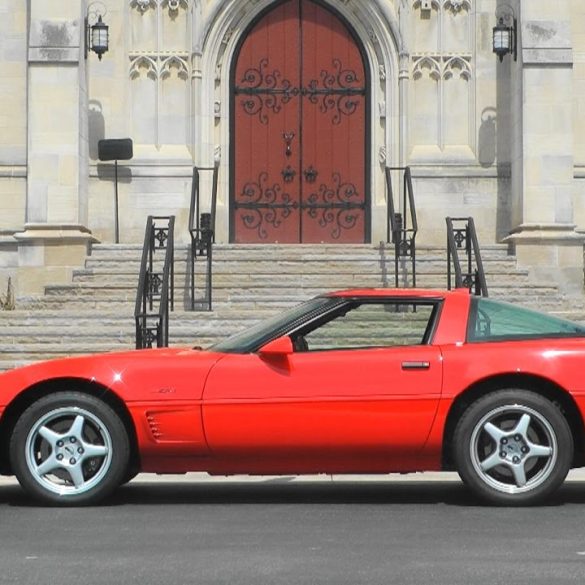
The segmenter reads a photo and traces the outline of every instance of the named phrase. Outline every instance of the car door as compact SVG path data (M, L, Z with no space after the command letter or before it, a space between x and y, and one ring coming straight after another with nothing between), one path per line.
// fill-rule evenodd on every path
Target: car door
M203 409L204 426L207 440L213 453L243 457L258 454L292 457L334 458L377 454L383 459L391 455L407 458L422 449L435 416L441 390L442 366L440 350L426 342L438 307L431 304L414 308L412 304L358 303L333 319L291 334L299 351L287 355L231 354L222 359L211 372L205 387Z

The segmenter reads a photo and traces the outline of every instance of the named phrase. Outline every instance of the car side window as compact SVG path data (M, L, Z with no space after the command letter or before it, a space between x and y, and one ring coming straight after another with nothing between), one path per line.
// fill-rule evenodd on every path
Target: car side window
M327 321L299 331L291 337L296 351L318 351L380 347L420 345L428 342L438 304L417 304L402 302L357 302L350 305Z
M534 339L552 337L585 337L585 328L581 325L556 317L500 301L489 299L473 297L471 301L470 318L468 324L467 340L471 343L475 342L506 341Z

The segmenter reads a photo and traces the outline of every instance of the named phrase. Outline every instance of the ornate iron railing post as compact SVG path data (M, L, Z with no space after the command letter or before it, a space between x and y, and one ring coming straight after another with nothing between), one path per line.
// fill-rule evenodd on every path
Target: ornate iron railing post
M473 217L462 217L456 218L446 217L447 231L447 284L449 291L452 287L452 266L453 266L456 288L465 287L479 296L488 296L487 284L478 240ZM461 248L465 251L467 272L463 273L459 256Z
M410 260L411 266L411 285L416 288L416 237L418 230L418 226L412 180L410 167L386 167L385 172L387 191L387 243L394 243L394 254L395 288L399 287L400 260ZM403 171L403 181L402 208L401 212L395 212L392 176L392 171Z
M169 308L174 311L174 230L175 216L157 217L149 216L146 225L140 272L134 312L136 328L136 349L152 348L155 341L157 347L168 347L169 335ZM157 269L156 251L165 251L162 270ZM155 301L158 301L158 310L154 310Z
M195 263L198 258L206 259L205 282L205 293L203 299L197 303L205 310L212 311L212 273L213 245L215 241L215 229L219 164L217 160L213 167L193 167L192 188L189 221L189 230L191 239L190 258L190 276L191 310L195 310L196 306L195 291ZM213 171L210 211L201 213L200 176L200 171Z

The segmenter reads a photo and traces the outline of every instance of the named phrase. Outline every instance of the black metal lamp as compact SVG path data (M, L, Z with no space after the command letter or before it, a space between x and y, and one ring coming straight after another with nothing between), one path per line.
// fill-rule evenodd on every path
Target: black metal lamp
M100 14L97 21L93 26L90 27L90 49L98 55L99 60L101 60L104 53L108 51L109 45L109 27L103 21Z
M493 29L493 51L499 58L500 62L502 62L505 55L508 54L513 54L514 60L515 62L517 59L517 51L516 47L517 39L517 23L516 18L509 16L506 18L502 16L498 19L498 23ZM506 23L506 20L512 20L511 26Z
M98 55L100 61L104 53L108 51L109 47L109 26L103 22L101 11L92 8L95 3L91 3L88 8L88 13L85 19L85 57L87 58L90 50ZM90 17L94 24L90 25ZM101 5L103 3L97 2Z

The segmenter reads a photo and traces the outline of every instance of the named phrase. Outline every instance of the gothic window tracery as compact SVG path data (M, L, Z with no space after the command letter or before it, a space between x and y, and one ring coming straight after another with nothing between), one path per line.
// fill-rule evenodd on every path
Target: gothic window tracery
M430 3L414 0L412 4L413 48L411 55L411 73L413 84L411 107L411 134L413 153L419 147L436 149L440 153L446 154L452 147L463 148L473 151L474 145L474 85L473 64L474 24L471 0L431 0Z
M191 65L189 48L191 44L190 12L192 0L129 0L130 28L129 75L131 82L133 133L139 143L153 145L159 148L164 145L186 145L189 141L188 126L185 122L189 119Z

